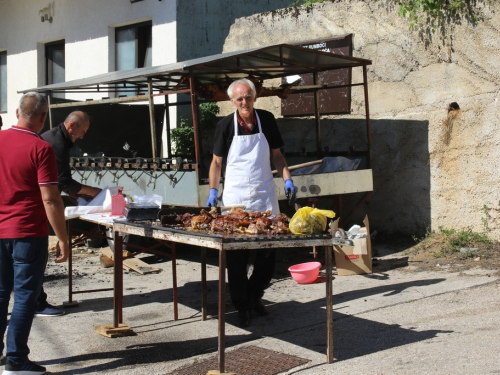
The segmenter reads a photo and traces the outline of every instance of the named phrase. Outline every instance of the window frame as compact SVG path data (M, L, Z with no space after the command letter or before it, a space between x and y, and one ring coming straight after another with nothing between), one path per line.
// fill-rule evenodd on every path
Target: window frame
M152 66L152 58L149 59L149 65L147 60L148 54L148 48L151 55L152 53L152 21L145 21L139 23L131 24L124 26L116 27L114 32L115 34L114 38L115 42L115 56L114 71L118 71L119 58L118 53L118 36L119 32L132 29L135 30L135 58L134 69ZM131 96L138 95L145 92L144 90L137 90L133 91L127 88L122 88L116 87L117 95L122 96Z
M48 85L56 83L60 83L65 82L66 78L66 68L65 39L63 39L44 44L45 56L45 84ZM62 68L64 77L62 81L54 82L54 52L63 50L63 64ZM59 98L64 98L66 94L62 93L53 93L50 97Z
M59 40L54 42L46 43L45 46L45 57L46 67L45 76L46 86L55 83L62 83L60 82L54 82L53 71L53 66L54 62L53 53L56 51L63 51L64 57L64 67L63 65L64 73L64 77L65 75L65 40ZM63 82L65 82L65 78Z
M7 52L5 49L4 51L0 51L0 113L6 113L7 111L8 105L7 82ZM2 59L4 59L4 64L2 64ZM1 103L5 103L4 107ZM1 94L4 93L3 95Z

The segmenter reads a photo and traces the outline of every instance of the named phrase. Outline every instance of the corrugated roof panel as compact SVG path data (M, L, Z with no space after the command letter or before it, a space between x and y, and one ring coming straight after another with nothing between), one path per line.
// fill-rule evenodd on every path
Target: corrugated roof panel
M159 66L120 71L116 71L85 78L24 90L20 92L36 91L43 92L84 90L90 92L97 91L99 86L108 85L132 84L144 86L149 78L153 79L154 90L184 90L189 88L189 76L191 72L198 81L213 82L220 80L234 79L250 75L261 80L311 72L370 65L372 61L368 60L333 54L291 45L283 44L225 53Z

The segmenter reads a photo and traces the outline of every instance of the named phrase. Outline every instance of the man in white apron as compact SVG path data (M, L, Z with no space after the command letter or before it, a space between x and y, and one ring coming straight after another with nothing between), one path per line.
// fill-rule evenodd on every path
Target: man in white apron
M247 79L240 79L232 83L227 90L231 103L236 106L236 111L219 122L215 131L213 159L209 170L210 195L206 206L217 206L218 191L224 157L227 157L224 190L222 196L222 206L244 205L246 209L257 212L272 211L273 216L280 212L271 169L271 162L285 181L285 192L295 194L295 188L285 160L280 150L284 144L274 117L269 111L255 110L256 90L253 82ZM227 251L227 263L229 287L232 302L238 313L240 327L247 327L250 322L250 310L262 316L268 314L261 299L273 275L276 250L257 250L252 276L247 277L248 250Z

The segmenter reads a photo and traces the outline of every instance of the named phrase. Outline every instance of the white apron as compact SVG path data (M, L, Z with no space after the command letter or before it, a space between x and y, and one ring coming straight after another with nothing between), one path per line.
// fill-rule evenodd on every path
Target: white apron
M272 174L271 170L269 145L262 131L260 119L256 111L255 113L260 133L242 136L238 135L237 114L234 114L234 137L228 153L224 187L222 198L222 206L239 205L245 205L247 209L255 212L272 211L273 216L279 213L279 207Z

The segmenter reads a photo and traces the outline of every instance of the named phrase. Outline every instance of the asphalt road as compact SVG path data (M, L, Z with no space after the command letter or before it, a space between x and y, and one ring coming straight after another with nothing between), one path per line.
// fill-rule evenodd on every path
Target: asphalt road
M500 318L500 278L478 268L463 274L451 273L444 270L433 272L416 272L406 265L388 271L366 275L336 277L334 281L334 364L326 364L325 282L306 285L298 285L288 276L287 267L300 261L312 260L310 254L290 254L280 251L276 275L264 298L270 314L266 317L255 318L248 329L235 327L236 317L228 300L226 320L226 353L250 345L300 357L310 362L281 374L500 374ZM112 323L112 291L76 295L81 304L68 310L63 317L35 317L30 339L31 359L47 367L51 374L175 374L176 370L213 357L217 352L217 255L209 252L208 281L208 311L210 319L202 322L200 310L201 302L200 267L196 251L180 251L177 263L179 294L179 321L173 321L171 262L143 254L143 260L163 269L162 273L143 275L126 271L124 277L124 322L134 330L135 336L110 339L95 333L94 326ZM75 290L112 287L113 268L100 268L98 253L74 260ZM68 299L67 265L49 264L45 286L51 303L59 305ZM256 374L261 373L256 362Z

